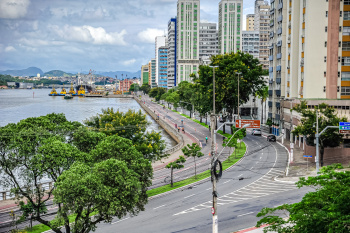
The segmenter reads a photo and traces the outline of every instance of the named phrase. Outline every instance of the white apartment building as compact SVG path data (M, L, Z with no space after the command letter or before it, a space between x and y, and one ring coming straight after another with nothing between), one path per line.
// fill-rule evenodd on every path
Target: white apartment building
M175 18L171 18L168 23L168 55L167 60L168 58L167 81L167 88L170 89L176 86L177 85L176 78L176 38L177 40L176 33L176 25L177 27L176 20L176 16Z
M256 0L255 3L255 10L254 29L255 31L259 31L260 37L260 43L259 60L262 65L263 65L263 69L267 70L269 67L269 63L268 59L269 51L268 46L269 42L270 18L270 6L268 2L269 1L261 0Z
M219 3L219 29L218 34L219 46L219 50L220 54L230 53L232 52L236 53L238 49L241 50L241 38L243 19L242 20L243 12L243 0L221 0Z
M251 54L252 55L256 58L259 59L260 41L259 31L243 31L242 34L242 52Z
M155 81L157 85L159 81L159 68L158 70L159 64L159 48L167 45L167 40L166 36L157 36L155 39L155 51L156 67L156 73L155 75L156 79Z
M216 28L216 23L200 23L199 36L199 56L201 60L204 57L210 57L214 55L214 56L218 54L218 32Z
M177 84L183 81L187 81L191 82L190 74L198 72L199 62L199 34L200 12L200 0L178 0L177 5L177 36L176 34L177 40L176 53L177 59L176 80Z

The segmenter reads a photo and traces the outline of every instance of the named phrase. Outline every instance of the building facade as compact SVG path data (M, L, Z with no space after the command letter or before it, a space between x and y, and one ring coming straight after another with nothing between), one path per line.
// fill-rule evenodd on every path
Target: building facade
M216 23L200 23L199 34L199 58L201 59L204 57L209 57L214 56L218 54L218 32L216 28Z
M120 80L119 85L119 91L125 92L129 92L130 86L134 83L133 80L125 79L124 80Z
M243 0L221 0L219 3L219 18L218 22L219 26L218 34L219 46L219 50L220 54L230 53L232 52L236 53L239 50L241 50L241 38L243 19L242 21L243 9Z
M149 80L149 64L145 65L144 64L141 68L141 85L146 84L148 84Z
M254 31L259 31L260 39L259 61L263 65L263 69L267 70L269 67L269 63L268 58L269 54L268 43L269 45L270 27L270 6L268 1L260 0L256 0L255 3L255 11L254 16L255 14L254 23Z
M255 58L259 59L260 41L259 31L243 31L242 34L242 50L244 53L248 53L254 56L254 58Z
M151 61L149 63L149 84L151 88L157 87L156 78L156 59L151 59Z
M246 17L246 31L254 31L254 21L255 15L253 14L247 14Z
M159 55L158 62L158 68L157 68L159 73L158 74L158 87L166 88L166 89L168 88L167 79L167 71L168 67L167 63L168 57L167 59L168 52L168 48L167 46L163 46L159 48L158 55Z
M171 18L168 23L168 58L167 65L168 63L167 74L167 81L168 89L170 89L176 86L177 82L176 81L176 71L177 65L176 60L177 38L176 34L177 30L177 23L176 16L175 18Z
M159 75L159 69L158 71L159 63L158 65L159 57L159 48L163 46L166 46L167 44L167 40L166 36L157 36L155 39L155 51L156 67L157 67L156 72L156 82L158 85Z
M191 82L190 74L198 72L199 62L199 34L200 12L200 0L178 0L177 5L177 36L177 42L176 51L177 61L176 78L177 84L183 81L187 81Z

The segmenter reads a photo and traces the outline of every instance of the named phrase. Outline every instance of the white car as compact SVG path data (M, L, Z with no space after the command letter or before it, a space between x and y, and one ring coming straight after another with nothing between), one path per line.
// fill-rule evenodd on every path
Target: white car
M261 136L262 134L260 129L253 129L252 133L250 134L254 135Z

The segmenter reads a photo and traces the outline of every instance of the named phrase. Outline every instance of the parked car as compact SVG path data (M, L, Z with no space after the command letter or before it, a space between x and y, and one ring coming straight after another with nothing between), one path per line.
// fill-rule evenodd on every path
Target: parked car
M262 134L260 129L255 129L254 131L253 129L252 135L261 136Z
M267 141L277 142L276 141L276 136L274 135L268 135L267 137Z

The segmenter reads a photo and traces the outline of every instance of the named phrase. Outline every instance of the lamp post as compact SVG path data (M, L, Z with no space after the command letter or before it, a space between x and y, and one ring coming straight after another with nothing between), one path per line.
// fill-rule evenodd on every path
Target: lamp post
M239 110L239 86L240 74L241 76L242 72L236 72L236 73L238 76L238 81L237 96L238 96L237 99L237 104L238 102L237 109L237 114L238 120L240 118L239 113L240 113Z

